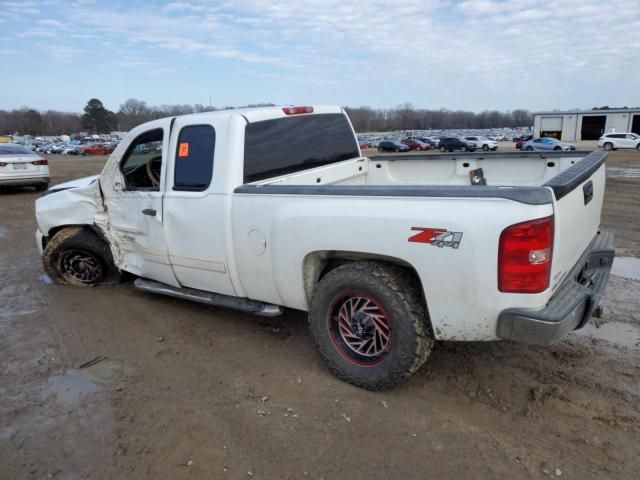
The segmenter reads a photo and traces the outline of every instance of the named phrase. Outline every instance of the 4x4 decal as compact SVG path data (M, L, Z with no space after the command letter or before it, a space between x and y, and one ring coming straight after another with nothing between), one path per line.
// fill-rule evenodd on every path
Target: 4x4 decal
M444 229L432 228L412 227L411 230L420 232L408 238L408 242L425 243L441 247L450 247L456 249L459 247L463 234L462 232L452 232Z

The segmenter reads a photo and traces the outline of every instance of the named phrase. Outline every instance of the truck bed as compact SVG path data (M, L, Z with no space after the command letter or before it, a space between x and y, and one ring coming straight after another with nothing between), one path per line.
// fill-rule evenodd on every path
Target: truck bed
M603 151L573 151L548 153L532 152L469 153L449 154L398 155L384 155L350 160L293 174L273 178L254 183L249 185L302 185L401 186L470 186L470 172L481 168L488 187L520 186L553 186L552 180L568 170L585 159L591 167L601 164L607 154Z

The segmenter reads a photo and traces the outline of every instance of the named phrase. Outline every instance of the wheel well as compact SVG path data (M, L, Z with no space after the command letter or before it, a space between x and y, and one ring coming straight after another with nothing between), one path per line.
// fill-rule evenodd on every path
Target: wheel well
M76 225L70 224L72 225L63 225L54 227L49 230L48 235L43 237L42 241L42 245L43 249L46 248L48 241L56 235L60 231L66 228L77 228L86 230L91 232L106 243L108 244L104 235L95 225L90 225L84 224Z
M400 258L363 252L347 251L317 251L309 254L305 257L303 265L303 275L305 295L308 304L310 304L313 293L319 281L328 273L338 267L348 263L367 261L373 261L384 264L392 265L402 268L411 274L416 280L419 286L424 304L427 305L423 286L420 278L414 267Z

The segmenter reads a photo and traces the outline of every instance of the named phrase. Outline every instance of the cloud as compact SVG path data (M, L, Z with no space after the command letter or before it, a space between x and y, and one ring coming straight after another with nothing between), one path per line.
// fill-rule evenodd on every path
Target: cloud
M53 37L57 36L57 33L43 29L35 28L24 31L15 34L19 37Z
M59 28L64 28L65 26L63 23L57 20L53 19L45 19L41 20L38 20L38 24L45 26Z

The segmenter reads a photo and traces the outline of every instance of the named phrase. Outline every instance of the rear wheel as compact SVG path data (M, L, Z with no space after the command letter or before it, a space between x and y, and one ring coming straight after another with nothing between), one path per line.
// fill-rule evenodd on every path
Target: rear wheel
M426 360L432 348L434 340L420 286L413 276L401 268L374 262L360 262L343 265L331 271L320 281L314 294L309 315L309 321L311 334L322 356L335 376L354 385L371 390L383 390L393 387L413 374Z
M119 281L120 275L114 264L108 245L92 231L81 227L69 227L61 230L52 237L43 252L43 265L46 272L56 284L69 284L77 286L93 286L104 283L115 283Z
M527 151L532 151L535 149L531 146L528 146L524 149Z
M609 142L608 142L604 144L603 147L606 151L609 151L613 149L613 144Z
M444 146L440 146L442 147L439 147L439 151L441 152L445 152L446 150L446 148Z
M465 146L464 145L461 149L462 152L466 152L467 151L467 147Z

